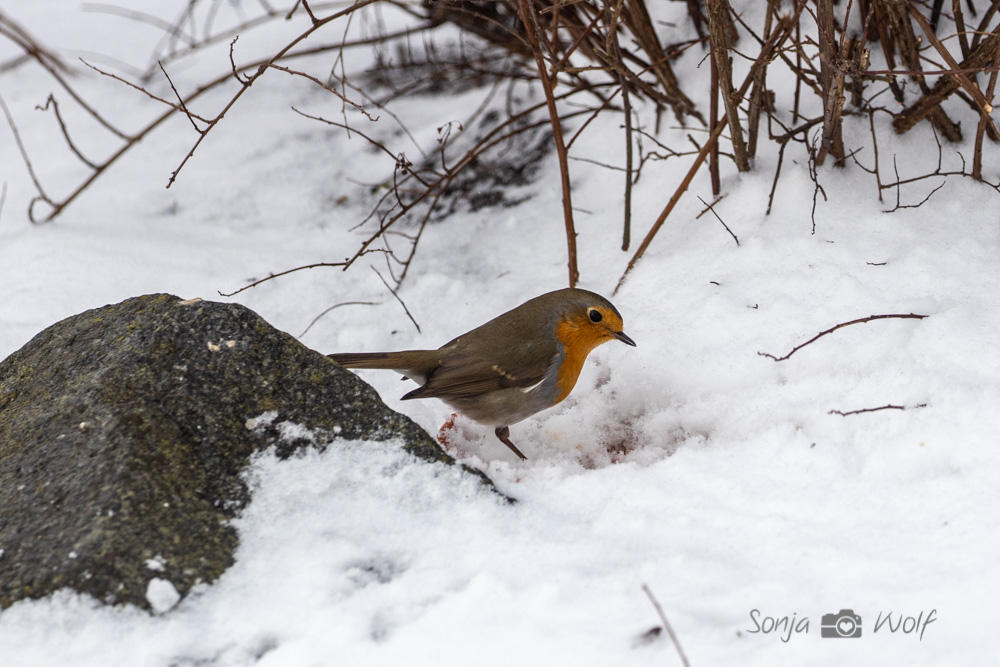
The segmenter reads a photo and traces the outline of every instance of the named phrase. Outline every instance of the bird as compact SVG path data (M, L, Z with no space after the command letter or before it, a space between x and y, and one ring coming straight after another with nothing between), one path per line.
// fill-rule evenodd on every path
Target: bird
M401 400L439 398L458 412L481 424L494 427L496 437L523 461L526 457L510 439L509 427L564 400L573 390L588 354L602 343L617 340L635 348L636 343L624 333L622 317L613 304L599 294L579 288L564 288L538 296L433 350L411 350L391 352L337 353L326 355L346 369L391 369L418 383L419 387L403 395Z

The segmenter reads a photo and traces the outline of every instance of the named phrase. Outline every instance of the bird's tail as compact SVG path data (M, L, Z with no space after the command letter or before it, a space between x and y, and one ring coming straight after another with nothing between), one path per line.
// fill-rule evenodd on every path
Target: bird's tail
M327 356L345 368L370 369L387 369L394 370L415 379L421 377L426 377L429 373L439 362L439 352L432 350L410 350L408 351L364 353L334 353Z
M326 355L342 366L350 368L394 369L398 362L397 353L336 353Z

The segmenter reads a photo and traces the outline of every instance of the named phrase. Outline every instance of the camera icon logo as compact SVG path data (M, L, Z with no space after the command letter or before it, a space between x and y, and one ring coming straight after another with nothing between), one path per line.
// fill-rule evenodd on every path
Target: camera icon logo
M843 609L837 613L826 614L822 616L821 623L821 637L826 638L857 638L862 636L862 620L860 616L854 613L853 609Z

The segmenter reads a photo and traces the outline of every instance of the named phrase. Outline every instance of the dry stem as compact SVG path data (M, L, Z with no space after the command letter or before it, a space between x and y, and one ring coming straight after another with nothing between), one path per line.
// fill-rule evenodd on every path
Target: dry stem
M841 323L819 333L805 342L795 347L789 352L783 356L777 357L769 353L762 352L758 352L758 355L767 357L777 362L786 360L790 357L797 351L826 335L830 334L837 330L854 324L865 323L877 320L893 318L900 319L923 319L929 316L911 313L909 314L892 314L874 315Z

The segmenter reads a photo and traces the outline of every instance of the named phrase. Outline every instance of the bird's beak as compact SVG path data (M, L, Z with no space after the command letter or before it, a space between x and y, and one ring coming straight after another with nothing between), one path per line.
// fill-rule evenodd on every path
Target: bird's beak
M617 339L626 344L635 347L636 343L628 336L622 331L617 332L612 333Z

